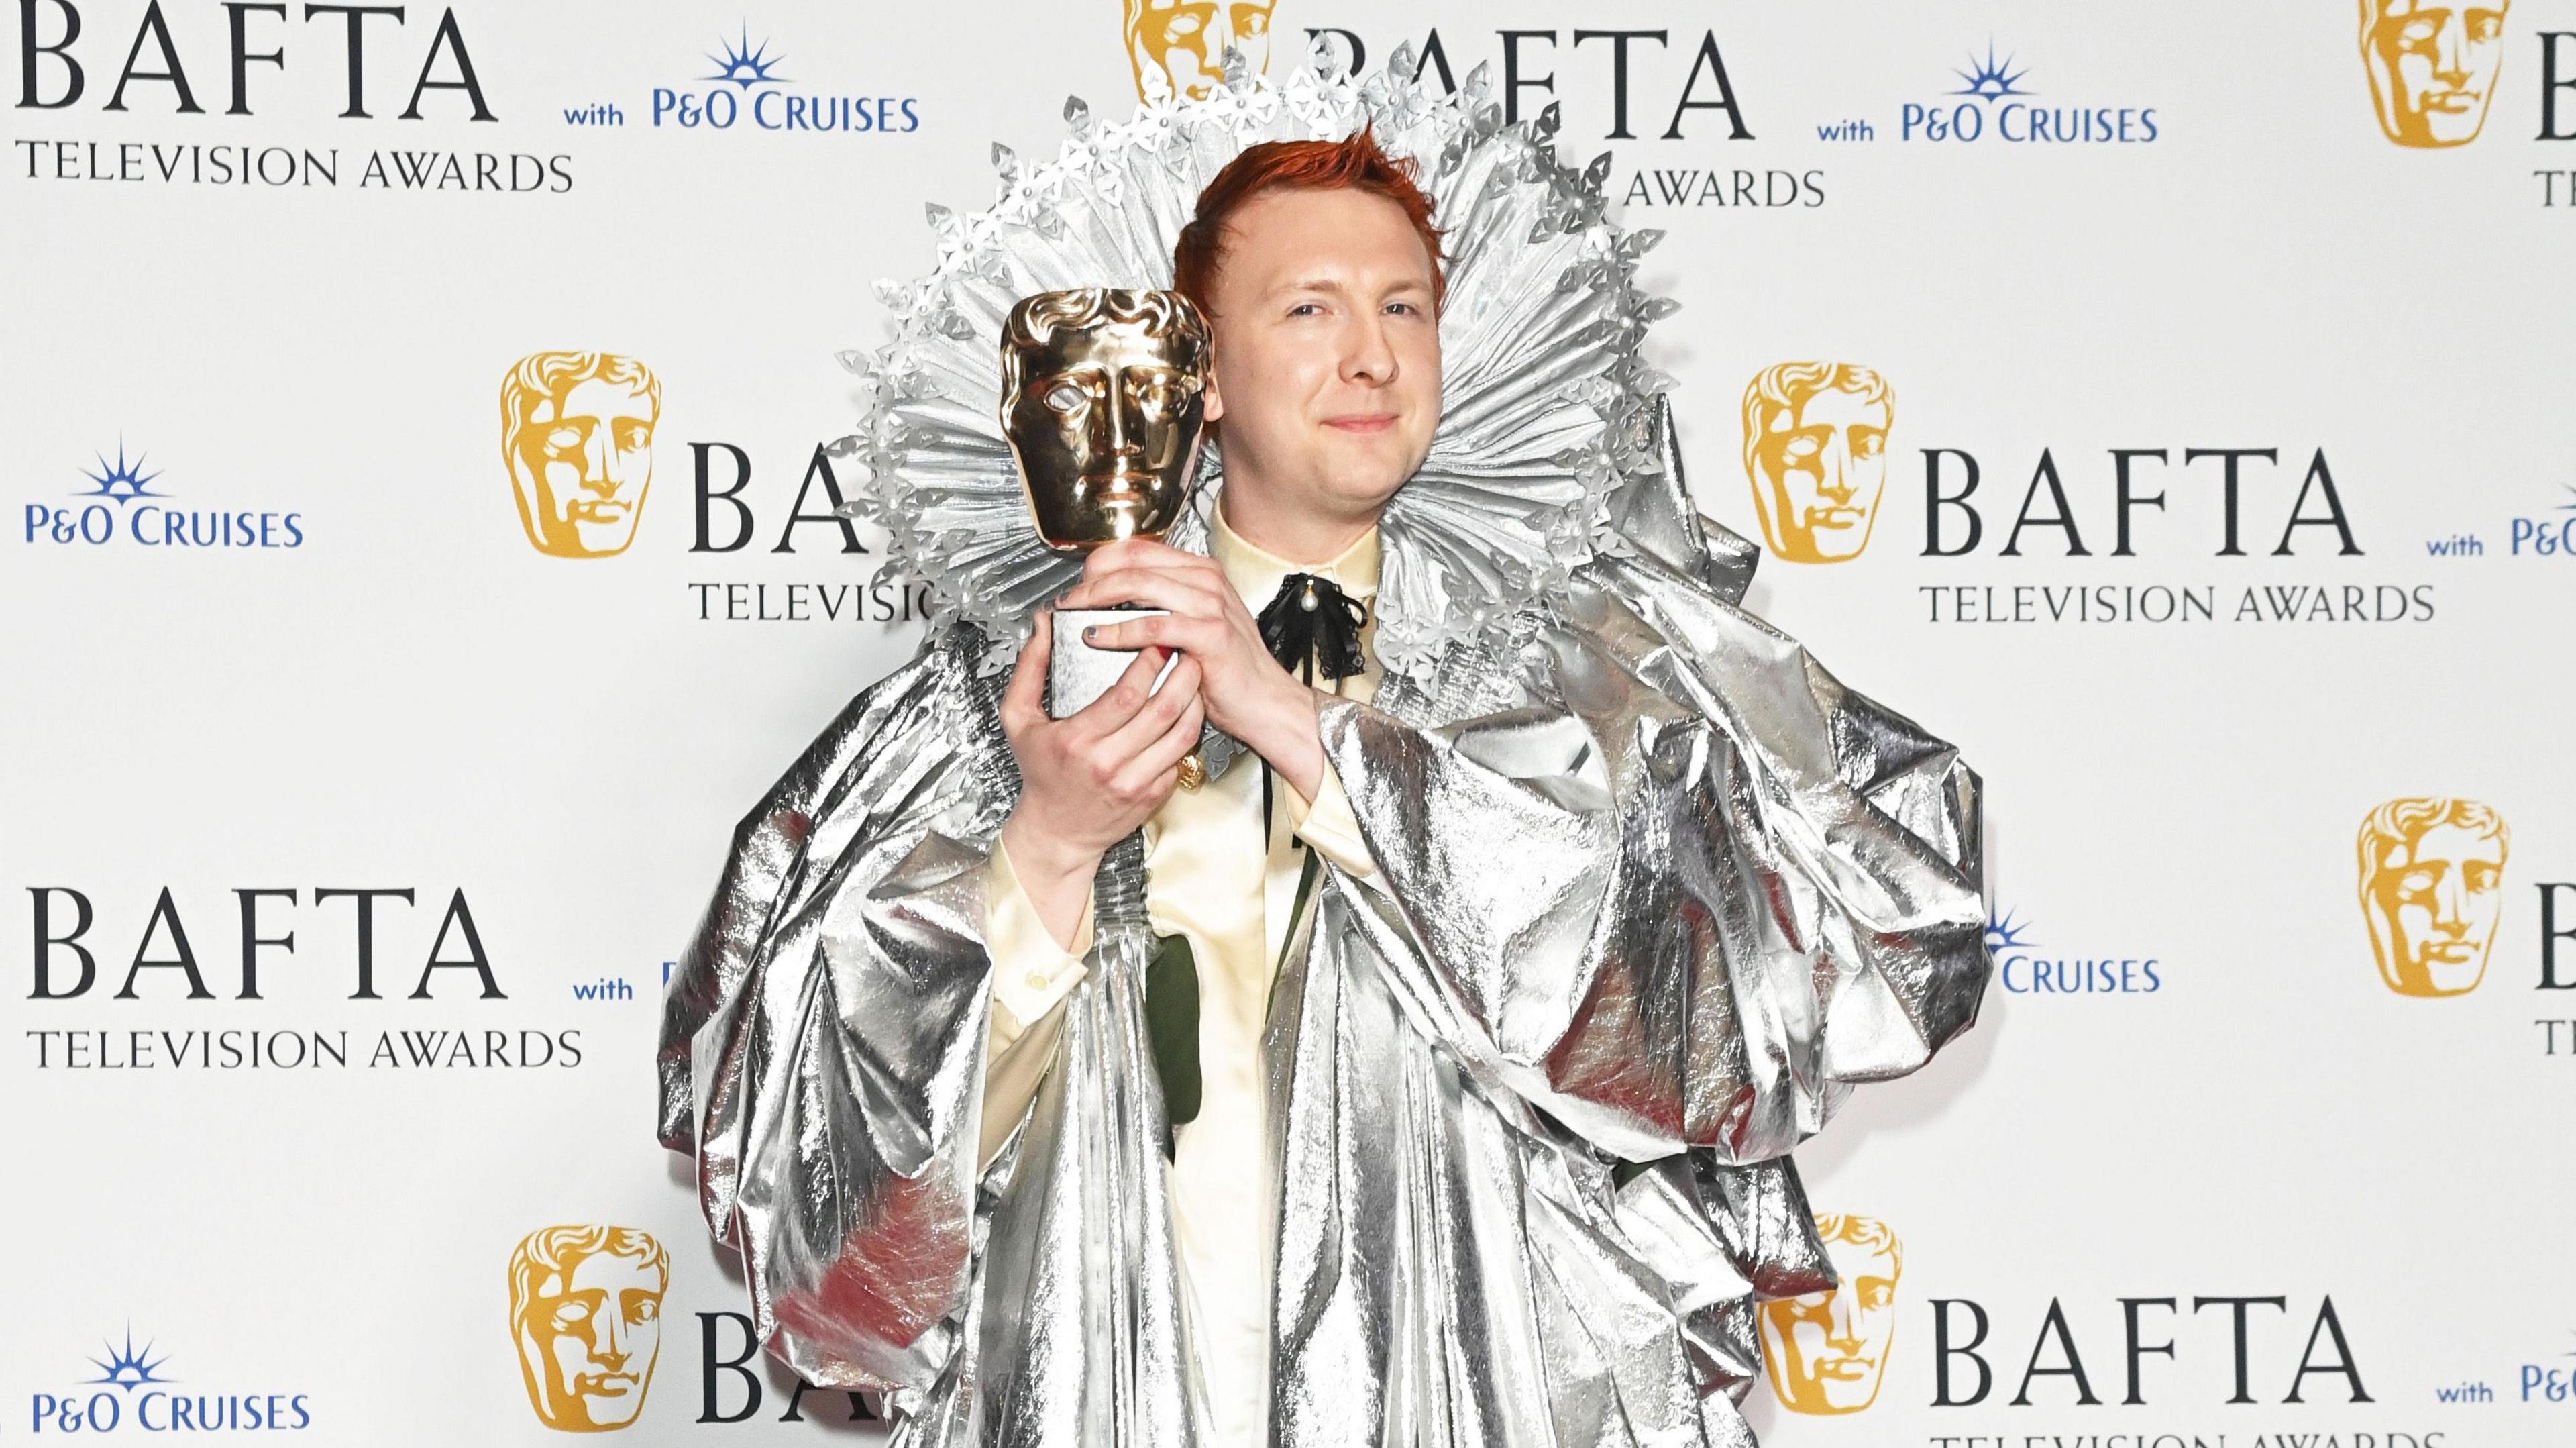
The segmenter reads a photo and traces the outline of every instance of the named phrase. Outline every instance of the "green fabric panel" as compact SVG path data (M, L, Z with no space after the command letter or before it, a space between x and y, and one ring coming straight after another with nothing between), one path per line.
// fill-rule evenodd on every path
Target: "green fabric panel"
M1202 1079L1199 1052L1200 989L1193 951L1185 935L1158 936L1146 972L1146 1014L1150 1044L1162 1084L1169 1125L1176 1126L1195 1120L1202 1105Z

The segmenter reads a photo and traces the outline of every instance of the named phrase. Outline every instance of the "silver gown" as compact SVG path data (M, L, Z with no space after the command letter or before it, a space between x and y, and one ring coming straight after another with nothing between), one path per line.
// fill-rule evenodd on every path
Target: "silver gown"
M1275 1445L1750 1445L1736 1402L1761 1371L1753 1302L1833 1285L1789 1154L1859 1084L1909 1073L1973 1020L1986 979L1977 780L1949 746L1856 692L1741 607L1754 550L1691 509L1661 382L1636 355L1646 324L1670 309L1633 285L1649 235L1623 236L1603 218L1600 162L1577 174L1554 161L1549 117L1506 128L1481 69L1452 97L1423 94L1406 51L1365 83L1320 67L1277 88L1240 72L1205 102L1152 101L1129 126L1098 129L1081 107L1059 160L1027 171L1002 150L1003 201L971 219L938 212L940 270L888 296L897 339L857 367L873 395L868 428L838 449L869 466L868 515L946 602L918 657L859 695L740 824L712 906L670 982L660 1048L659 1136L695 1159L707 1224L744 1257L757 1334L809 1382L879 1391L903 1444L1091 1447L1202 1442L1204 1416L1173 1243L1160 1091L1142 1016L1146 886L1133 849L1103 866L1088 975L1066 1001L1043 1084L995 1158L978 1169L990 988L982 868L1018 787L994 699L1024 609L1071 580L1028 532L995 419L992 345L1015 296L1056 285L1165 285L1171 232L1212 170L1253 139L1374 131L1422 167L1450 232L1441 429L1428 462L1388 507L1375 648L1388 671L1374 703L1325 704L1321 736L1378 869L1358 879L1326 864L1276 973L1266 1032Z

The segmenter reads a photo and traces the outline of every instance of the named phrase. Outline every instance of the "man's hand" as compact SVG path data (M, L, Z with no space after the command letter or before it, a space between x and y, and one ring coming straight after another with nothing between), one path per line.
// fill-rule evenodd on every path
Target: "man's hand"
M1058 944L1070 948L1096 868L1105 851L1143 823L1171 795L1179 762L1198 742L1205 715L1199 663L1183 657L1156 690L1165 650L1145 647L1112 687L1081 710L1062 720L1049 719L1042 705L1053 631L1050 613L1040 609L1032 639L1023 649L999 704L1000 720L1023 777L1023 792L999 835L1022 887Z
M1099 647L1124 649L1154 646L1175 650L1199 666L1208 719L1264 758L1303 798L1314 798L1323 769L1315 691L1282 669L1263 644L1257 623L1215 560L1137 537L1103 546L1089 554L1083 580L1057 602L1061 608L1096 608L1131 602L1170 611L1163 615L1094 627L1088 641Z

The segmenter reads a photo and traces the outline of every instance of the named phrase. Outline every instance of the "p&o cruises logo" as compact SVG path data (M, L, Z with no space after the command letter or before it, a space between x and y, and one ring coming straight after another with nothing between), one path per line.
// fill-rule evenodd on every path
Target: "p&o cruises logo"
M313 1425L308 1393L280 1391L200 1391L165 1372L170 1358L156 1355L151 1341L138 1348L129 1327L122 1342L107 1341L104 1356L89 1360L100 1374L59 1391L33 1393L30 1417L32 1434L106 1435L129 1430L149 1433L186 1432L301 1431Z
M1954 72L1962 85L1937 97L1902 105L1898 136L1905 141L1976 143L1991 139L2011 144L2145 144L2160 138L2155 106L2098 104L2090 99L2069 103L2024 85L2030 72L2009 55L1999 57L1991 40L1984 54Z
M129 459L124 439L120 439L112 462L103 450L95 454L95 465L79 471L89 486L72 491L73 503L28 502L23 508L22 543L96 547L133 546L161 549L297 548L305 542L301 513L295 511L196 509L169 506L172 494L153 488L164 472L147 468L148 454L139 450Z
M785 57L765 38L755 41L746 27L706 54L712 70L681 82L653 87L646 114L651 128L756 133L902 134L921 129L919 97L891 92L881 85L835 83L812 85L796 82L781 70ZM561 115L568 126L623 127L627 112L612 100L565 106Z

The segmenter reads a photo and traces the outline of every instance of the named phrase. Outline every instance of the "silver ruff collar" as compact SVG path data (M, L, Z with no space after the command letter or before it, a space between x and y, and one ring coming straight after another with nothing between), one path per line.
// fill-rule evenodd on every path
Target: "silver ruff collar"
M1556 107L1507 127L1484 65L1447 97L1413 84L1413 48L1400 47L1382 72L1357 80L1320 44L1311 65L1275 87L1229 54L1225 84L1201 101L1151 97L1125 125L1098 122L1078 97L1064 108L1071 132L1053 160L1030 167L996 143L1001 195L991 209L963 216L931 204L940 260L929 276L876 287L892 314L893 340L873 354L841 353L841 362L864 379L868 410L861 430L831 445L834 456L863 458L868 476L850 510L890 535L889 573L916 573L932 586L935 625L963 618L1008 650L1026 633L1028 613L1077 579L1080 562L1045 549L1033 529L998 419L997 343L1010 307L1032 291L1082 286L1169 287L1174 242L1214 173L1250 145L1276 139L1340 139L1368 125L1389 156L1413 161L1450 254L1442 319L1443 416L1427 460L1385 510L1377 652L1387 671L1420 681L1447 644L1480 642L1594 554L1624 545L1608 519L1624 486L1665 472L1653 398L1669 384L1636 355L1648 325L1679 305L1637 290L1635 263L1662 233L1625 233L1603 219L1607 153L1578 173L1555 158ZM1210 441L1193 510L1168 541L1204 552L1207 512L1223 482L1220 449Z

